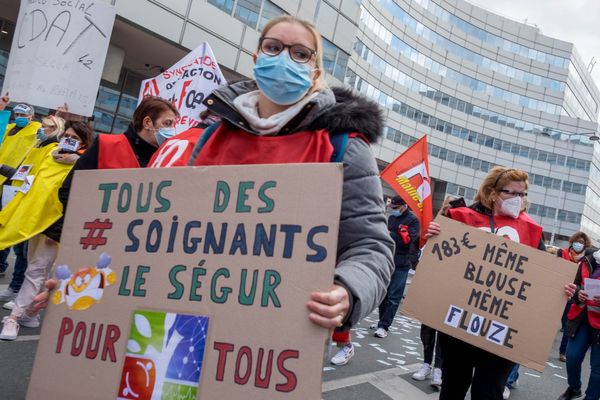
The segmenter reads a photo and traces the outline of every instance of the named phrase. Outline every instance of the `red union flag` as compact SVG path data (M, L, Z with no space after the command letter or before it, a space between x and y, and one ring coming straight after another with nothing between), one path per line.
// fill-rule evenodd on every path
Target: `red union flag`
M396 158L381 174L381 178L385 181L405 200L407 204L419 219L421 230L421 241L420 246L424 245L425 240L424 235L430 222L433 218L431 183L429 173L427 144L425 135L403 153Z

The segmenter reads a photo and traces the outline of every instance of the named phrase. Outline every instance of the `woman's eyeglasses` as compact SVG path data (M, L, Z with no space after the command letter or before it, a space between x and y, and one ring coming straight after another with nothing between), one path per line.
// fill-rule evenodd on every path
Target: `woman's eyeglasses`
M519 197L527 197L528 193L526 192L520 192L512 191L505 189L500 189L499 192L504 193L512 197L518 196Z
M297 44L287 45L277 39L265 37L260 40L260 51L270 56L278 56L285 48L289 49L290 58L296 62L302 64L309 62L314 55L316 55L316 51L303 45Z

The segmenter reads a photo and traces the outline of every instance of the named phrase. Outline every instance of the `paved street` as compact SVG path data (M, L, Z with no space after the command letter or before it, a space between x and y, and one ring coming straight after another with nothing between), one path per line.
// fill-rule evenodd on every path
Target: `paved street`
M336 351L332 345L324 367L323 400L376 400L407 399L414 400L437 399L437 392L426 382L416 382L409 377L419 366L422 361L419 335L420 323L400 315L397 316L387 338L379 339L372 336L373 332L367 326L376 321L377 315L373 314L352 331L356 354L349 365L338 367L331 366L328 360ZM21 328L19 339L14 342L0 342L0 400L15 400L24 399L38 342L39 329ZM566 375L565 364L557 361L559 337L558 335L544 374L522 368L518 387L512 391L511 399L520 400L554 400L566 388ZM6 276L0 279L0 289L5 288L10 279L10 269ZM586 384L589 374L589 359L584 362L584 381ZM0 316L8 315L8 311L1 310ZM60 373L60 371L51 371L48 373Z

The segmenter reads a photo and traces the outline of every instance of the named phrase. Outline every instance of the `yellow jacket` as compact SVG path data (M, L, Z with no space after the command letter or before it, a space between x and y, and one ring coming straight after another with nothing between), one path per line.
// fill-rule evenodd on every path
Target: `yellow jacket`
M15 125L14 123L7 126L4 138L0 146L0 163L16 169L21 164L29 152L35 144L36 140L37 130L41 127L41 123L32 121L13 136L8 136L8 134ZM4 183L7 178L3 176L0 176L0 185Z
M0 213L0 249L4 249L26 240L44 231L61 217L63 213L63 207L58 198L58 191L73 165L59 163L54 160L51 153L57 148L58 143L52 143L43 147L31 149L21 165L33 165L29 174L34 176L33 183L27 193L19 192Z

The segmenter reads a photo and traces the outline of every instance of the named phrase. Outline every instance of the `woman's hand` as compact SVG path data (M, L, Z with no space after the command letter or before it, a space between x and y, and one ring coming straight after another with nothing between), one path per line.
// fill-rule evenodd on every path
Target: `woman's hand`
M34 297L33 302L29 311L30 311L32 315L36 314L43 309L47 308L50 295L50 291L54 290L59 282L55 279L48 279L44 285L46 289Z
M580 290L578 294L578 301L581 303L585 303L589 298L588 294L583 290Z
M315 324L328 329L333 329L342 325L350 306L349 294L347 290L342 286L336 284L328 291L311 293L310 300L306 305L310 311L309 318Z
M10 99L8 91L4 96L0 97L0 111L4 110L8 105L10 103Z
M80 155L75 153L59 153L59 150L55 150L51 153L54 160L55 161L62 164L67 164L71 165L76 163L75 162L79 159Z
M439 224L433 221L429 223L425 236L425 238L429 238L440 234L441 230L441 228Z
M595 296L593 299L593 301L597 304L595 305L600 307L600 296Z
M573 283L569 283L564 286L565 295L570 299L573 297L577 289L577 286Z

